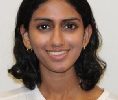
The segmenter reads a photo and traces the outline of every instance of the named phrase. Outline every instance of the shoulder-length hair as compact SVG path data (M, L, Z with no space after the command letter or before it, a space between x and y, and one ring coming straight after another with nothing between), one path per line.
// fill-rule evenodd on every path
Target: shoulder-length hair
M99 32L96 26L96 23L90 6L87 0L65 0L68 4L72 5L79 14L81 15L85 29L88 25L91 25L92 29L92 35L86 49L82 50L80 56L75 63L75 71L77 76L80 81L80 85L83 90L90 90L95 87L95 86L98 82L106 67L106 63L101 59L98 57L97 52L97 51L101 44L101 37ZM34 11L43 3L47 1L48 0L23 0L23 1L20 6L17 15L15 31L15 40L14 53L16 61L15 65L10 69L7 71L10 73L17 79L22 79L25 86L30 89L34 89L36 85L41 84L41 79L39 63L40 63L35 54L33 51L27 51L23 43L23 41L22 37L20 33L20 28L22 24L27 31L29 30L29 24Z

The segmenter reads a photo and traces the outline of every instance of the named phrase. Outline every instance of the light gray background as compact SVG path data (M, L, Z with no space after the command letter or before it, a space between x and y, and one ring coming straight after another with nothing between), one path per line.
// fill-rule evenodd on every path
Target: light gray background
M107 62L107 70L102 80L101 81L100 86L105 88L110 91L118 95L118 24L118 8L117 3L118 5L118 0L89 0L91 6L99 29L102 35L103 39L103 44L102 48L100 52L100 56ZM17 88L22 86L22 84L16 83L9 77L8 78L7 69L10 68L14 63L14 59L12 51L13 50L14 40L14 30L16 15L19 5L22 0L0 0L0 92L7 91L12 89Z

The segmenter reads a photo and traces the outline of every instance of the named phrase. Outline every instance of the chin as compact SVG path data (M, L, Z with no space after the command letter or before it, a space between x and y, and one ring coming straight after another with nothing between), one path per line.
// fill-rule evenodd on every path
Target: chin
M66 68L68 67L57 67L59 68L55 67L57 68L50 68L50 71L57 73L65 73L72 69L71 67Z

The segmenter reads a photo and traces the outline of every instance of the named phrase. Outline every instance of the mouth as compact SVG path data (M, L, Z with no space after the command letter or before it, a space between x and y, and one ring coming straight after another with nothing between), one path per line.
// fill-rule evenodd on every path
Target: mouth
M47 53L52 60L59 61L64 59L64 57L65 59L68 54L69 50L61 50L55 51L51 50L47 50Z

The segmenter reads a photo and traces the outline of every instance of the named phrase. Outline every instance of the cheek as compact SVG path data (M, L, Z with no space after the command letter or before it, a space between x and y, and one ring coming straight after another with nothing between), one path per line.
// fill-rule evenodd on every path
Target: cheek
M34 51L37 56L40 54L42 49L44 49L44 47L46 47L48 39L49 38L44 37L39 35L40 36L32 36L30 40L31 41L31 45ZM39 51L40 51L40 52L39 53Z
M83 42L83 36L78 34L79 35L75 35L67 37L66 39L71 46L72 44L72 47L77 48L82 48Z
M45 45L48 39L48 36L46 34L42 34L36 31L31 31L33 32L29 33L30 35L30 39L31 45L33 48L34 49L39 48L43 45Z
M67 39L72 51L71 50L72 55L71 53L72 58L73 58L77 59L80 55L81 51L83 47L83 36L81 35L75 35L77 36L70 37Z

